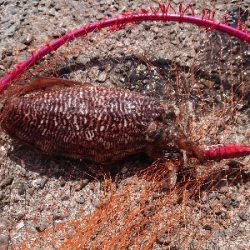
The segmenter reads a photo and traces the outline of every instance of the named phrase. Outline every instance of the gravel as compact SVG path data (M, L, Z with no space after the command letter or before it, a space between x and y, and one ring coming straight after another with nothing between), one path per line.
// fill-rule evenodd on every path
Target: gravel
M165 93L169 93L169 102L174 102L174 89L164 86L165 82L172 84L176 82L173 72L173 62L181 65L180 70L183 70L184 79L188 79L185 70L192 68L195 58L195 65L200 72L200 82L204 89L223 83L226 87L228 77L232 77L238 83L249 81L248 66L249 54L245 53L242 57L237 59L240 50L247 51L246 46L235 39L228 45L228 36L221 36L214 32L208 34L200 29L178 24L155 24L145 23L132 28L127 27L115 33L107 32L92 35L84 40L76 50L71 49L52 70L54 74L99 85L127 88L164 99ZM47 157L13 141L0 129L0 250L21 243L25 240L40 239L39 233L43 232L59 223L65 223L93 213L100 204L103 184L103 170L109 177L122 176L117 185L121 190L127 182L150 163L142 156L135 156L118 163L106 172L95 164L58 157ZM0 1L0 78L17 63L26 58L33 50L42 44L60 36L67 31L92 21L113 16L124 11L145 8L149 5L149 1L79 0L65 1L56 0L52 2L44 0L24 1ZM202 249L249 249L249 183L244 181L231 184L226 180L217 190L202 194L196 206L213 222L198 227L201 233L205 231L212 232ZM238 141L249 144L249 119L243 105L239 109L244 111L237 118L240 124L231 131L228 125L224 126L218 125L217 136L214 142L208 136L203 140L207 143L216 143L220 141ZM220 13L228 12L232 26L240 18L237 13L242 12L241 19L249 19L249 1L221 1L207 2L208 6L212 6ZM153 244L153 249L186 249L177 243L178 239L176 234L171 239L165 231ZM42 72L31 71L31 74L52 74L45 59ZM226 63L231 60L230 45L236 58L230 65L230 73ZM240 161L245 167L249 169L249 157ZM185 225L190 232L198 229L194 225ZM238 74L239 67L243 67L247 74ZM203 1L196 1L196 8L203 6ZM138 191L142 187L145 180L139 180ZM68 232L68 237L74 235L72 227ZM188 242L188 249L198 249L191 246L193 242ZM51 249L55 248L45 244L42 249ZM61 238L55 236L58 245ZM219 78L221 71L226 72ZM190 108L194 101L191 97ZM140 195L139 191L132 200ZM220 58L220 51L225 57ZM216 45L211 48L210 43ZM215 98L224 98L222 95ZM221 48L221 44L226 46Z

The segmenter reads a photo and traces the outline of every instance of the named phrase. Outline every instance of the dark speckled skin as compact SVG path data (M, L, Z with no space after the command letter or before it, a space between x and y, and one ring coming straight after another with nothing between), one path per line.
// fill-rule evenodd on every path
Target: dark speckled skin
M145 151L152 155L155 147L164 147L164 143L166 139L163 132L163 118L165 115L165 110L162 104L153 98L126 90L111 88L88 86L73 86L50 90L41 91L28 95L18 96L13 98L6 102L1 117L1 126L12 138L17 139L47 154L56 155L60 155L91 160L103 164L108 164L119 160L126 156L140 152Z

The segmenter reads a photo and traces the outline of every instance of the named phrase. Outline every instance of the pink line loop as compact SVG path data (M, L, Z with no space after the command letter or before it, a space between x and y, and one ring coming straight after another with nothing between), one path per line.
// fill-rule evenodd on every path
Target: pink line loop
M57 39L53 40L49 43L47 43L35 52L32 53L30 57L25 60L16 67L8 74L0 80L0 92L6 88L10 82L20 76L23 72L36 63L46 55L57 49L64 44L75 39L76 38L81 36L85 36L89 33L105 28L111 27L124 28L128 24L138 23L144 21L161 21L165 22L169 21L180 22L184 22L194 24L198 26L202 26L210 31L214 29L224 32L232 36L237 37L242 40L249 44L250 44L250 34L245 31L238 29L220 22L218 22L210 18L214 16L213 11L208 11L202 10L202 14L201 17L186 15L184 15L183 10L182 4L179 5L179 12L178 15L169 0L167 7L161 3L159 3L160 8L162 12L158 12L152 7L150 8L152 13L147 12L138 12L132 13L128 15L123 15L116 17L103 20L93 23L88 24L79 28L69 32ZM176 14L172 14L168 13L169 9L172 9Z
M210 32L216 29L217 29L217 28L219 24L219 23L214 20L213 20L212 24L205 30L208 32Z
M69 36L66 32L66 34L62 36L62 39L63 43L67 43L69 40Z
M51 43L54 41L50 41L52 42L46 44L46 46L49 50L51 52L55 50L54 45Z
M45 43L45 47L46 47L50 50L52 50L52 48L49 43Z

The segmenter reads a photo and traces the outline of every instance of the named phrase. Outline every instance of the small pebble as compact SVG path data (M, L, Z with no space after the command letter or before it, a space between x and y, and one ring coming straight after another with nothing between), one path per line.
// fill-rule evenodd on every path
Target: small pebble
M32 187L28 189L27 192L28 194L32 196L34 193L35 189L36 188Z
M33 183L32 183L34 188L39 189L43 189L48 180L47 178L40 178L35 180L34 179Z
M24 218L25 216L25 212L24 211L20 211L18 212L14 215L14 216L17 221L18 221Z
M24 221L22 221L18 223L16 227L17 230L20 230L21 229L25 226Z
M212 227L211 226L207 224L208 225L203 226L203 229L211 231L212 229Z
M105 82L107 78L107 75L105 71L104 71L100 73L98 79L99 82Z
M167 236L165 233L163 234L156 239L156 242L161 245L166 245L166 246L170 244L168 243L170 242L166 241Z
M85 198L82 196L80 196L75 199L77 203L81 204L85 203Z
M70 197L66 195L62 196L61 200L64 201L70 200L69 199Z
M247 221L249 217L248 213L244 212L239 212L238 215L242 221Z
M65 218L66 216L67 218L67 214L64 212L60 210L57 210L53 212L53 219L56 220L61 220Z
M3 179L0 185L1 188L5 188L7 186L11 185L14 179L13 177L5 177L7 178Z
M231 204L230 200L229 200L225 198L225 199L222 200L222 203L225 208L228 209L230 208Z
M234 208L238 208L240 204L241 203L237 200L232 199L231 202L231 206Z
M84 64L84 65L88 63L89 61L90 63L90 58L83 54L81 54L77 57L76 61L77 63Z
M38 232L42 232L48 227L48 223L44 221L41 221L35 228Z
M22 41L22 43L28 46L32 43L33 39L34 39L33 36L32 37L29 33Z

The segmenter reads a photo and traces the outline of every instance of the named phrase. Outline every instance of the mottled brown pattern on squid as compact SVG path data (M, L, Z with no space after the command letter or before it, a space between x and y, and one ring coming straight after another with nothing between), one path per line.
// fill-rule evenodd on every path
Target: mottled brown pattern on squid
M151 132L161 127L161 120L165 112L163 106L155 99L138 93L120 89L88 86L75 86L52 90L48 90L35 93L33 95L16 97L6 103L2 115L2 121L1 126L10 136L34 147L45 153L50 154L63 155L78 158L88 159L101 163L111 163L121 159L125 156L145 151L155 144L159 143L159 138L151 138Z

